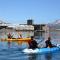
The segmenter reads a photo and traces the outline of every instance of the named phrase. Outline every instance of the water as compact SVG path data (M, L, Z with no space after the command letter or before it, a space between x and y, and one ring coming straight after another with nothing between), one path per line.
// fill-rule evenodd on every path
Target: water
M60 60L60 51L59 51L52 53L42 53L32 54L28 54L22 53L22 51L23 49L18 47L18 45L13 44L12 42L10 48L7 43L8 42L2 42L4 43L0 43L0 60ZM15 46L12 46L13 45Z
M21 51L25 48L22 44L22 49L21 46L13 42L9 44L11 45L8 44L8 42L0 42L0 60L60 60L60 51L57 51L53 53L52 52L50 53L43 53L29 54L24 53Z
M60 60L60 51L57 51L53 53L52 52L50 53L44 53L30 54L26 54L22 52L23 49L27 47L26 44L19 45L15 42L10 43L6 42L0 42L0 60ZM23 35L24 38L26 36L26 32L24 32ZM31 33L33 36L32 32ZM25 35L24 36L24 34L25 34ZM0 35L0 37L1 37L1 36ZM38 40L38 39L37 38L37 40ZM39 38L39 40L40 40L40 39Z

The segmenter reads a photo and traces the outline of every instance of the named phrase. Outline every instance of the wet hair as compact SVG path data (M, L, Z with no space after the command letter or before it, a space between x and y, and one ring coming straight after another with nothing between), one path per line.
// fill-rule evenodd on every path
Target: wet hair
M51 37L48 37L48 40L51 40Z
M35 38L33 37L35 36L31 36L31 39Z

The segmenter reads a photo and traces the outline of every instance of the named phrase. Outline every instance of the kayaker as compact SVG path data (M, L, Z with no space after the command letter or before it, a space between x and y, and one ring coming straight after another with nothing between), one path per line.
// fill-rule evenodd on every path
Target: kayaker
M53 47L52 43L51 42L51 37L48 37L48 40L45 41L46 45L46 49L48 46L49 48Z
M22 38L22 34L20 34L18 38Z
M12 38L12 36L10 32L7 36L9 37L7 38Z
M19 35L18 38L22 38L22 33L20 32L17 34Z
M31 36L31 41L27 44L29 44L29 49L34 49L38 48L38 43L37 45L36 39L35 41L33 36Z

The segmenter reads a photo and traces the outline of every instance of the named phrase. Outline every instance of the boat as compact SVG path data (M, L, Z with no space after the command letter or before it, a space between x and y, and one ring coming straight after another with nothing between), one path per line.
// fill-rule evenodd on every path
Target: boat
M59 47L54 47L50 48L37 48L33 50L34 49L25 49L21 52L28 53L47 53L52 52L59 51L60 49Z
M8 38L6 39L1 39L1 41L5 41L12 42L18 42L16 41L23 42L27 42L31 41L31 38Z

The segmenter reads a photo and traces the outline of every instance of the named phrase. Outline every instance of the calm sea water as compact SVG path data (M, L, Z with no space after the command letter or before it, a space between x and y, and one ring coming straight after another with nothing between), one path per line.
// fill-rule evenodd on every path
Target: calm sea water
M7 42L0 42L0 60L60 60L60 51L59 51L52 53L42 53L32 54L28 54L22 53L22 50L25 49L20 47L22 46L15 44L17 43L11 43L9 46ZM24 47L23 45L22 47Z
M22 53L22 50L27 47L26 44L19 45L15 42L10 43L10 44L7 42L0 42L0 60L60 60L60 51L57 51L53 53L42 53L32 54L28 54ZM24 36L26 36L26 33L27 32L22 33L25 34ZM31 33L32 35L32 32ZM38 39L37 38L37 40L38 40ZM40 39L39 38L39 40L40 40Z
M22 50L26 47L22 46L22 47L19 45L15 43L10 43L12 44L8 45L8 42L0 42L0 60L60 60L60 51L59 51L52 53L42 53L32 54L28 54L22 53Z

